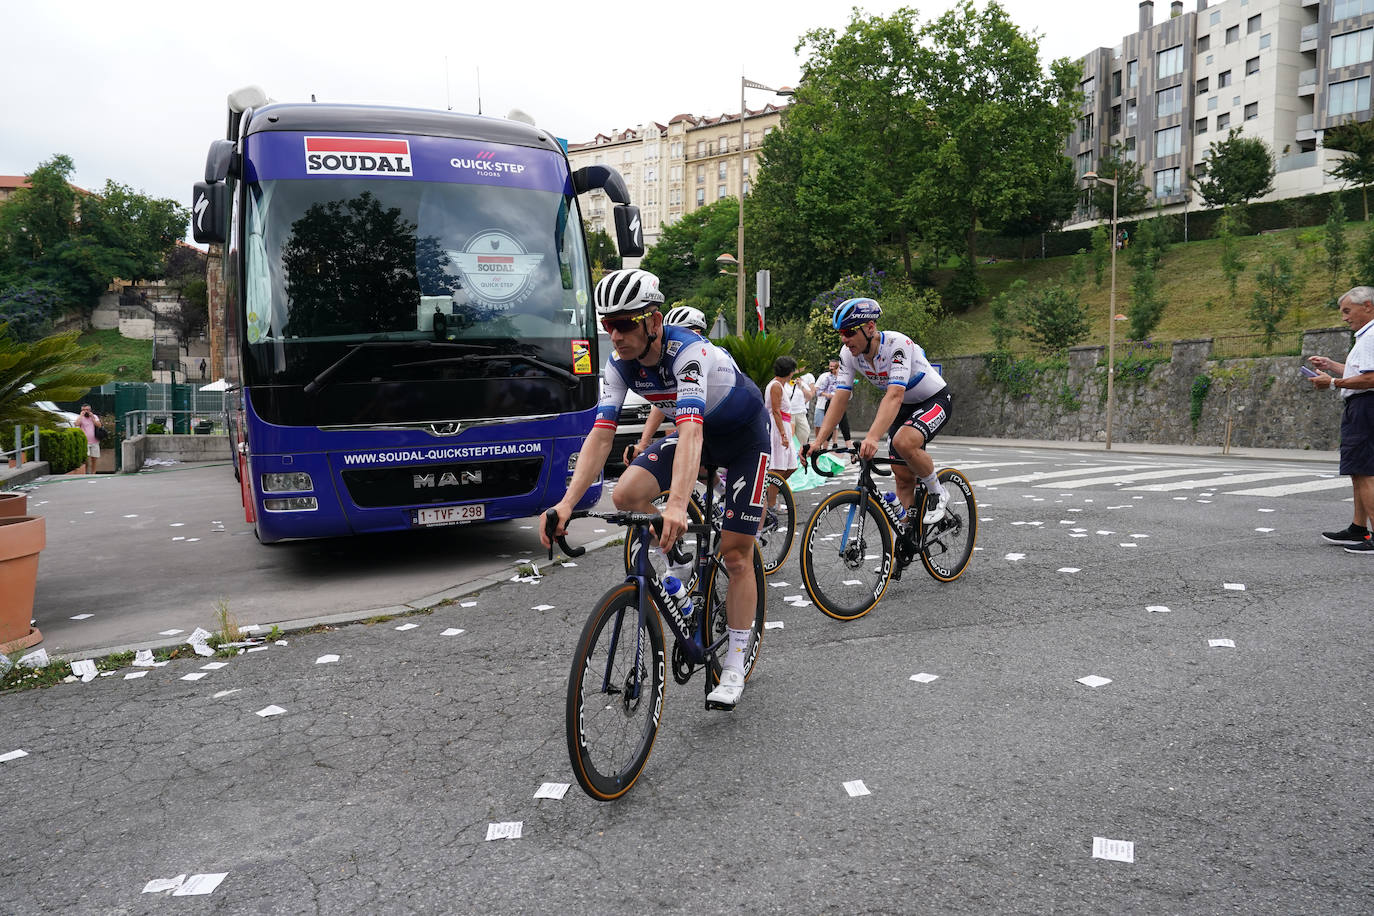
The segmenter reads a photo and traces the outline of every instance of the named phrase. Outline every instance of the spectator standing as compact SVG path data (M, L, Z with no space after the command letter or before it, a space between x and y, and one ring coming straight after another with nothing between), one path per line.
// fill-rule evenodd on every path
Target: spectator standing
M88 444L87 448L86 471L87 475L95 473L95 464L101 453L96 431L103 426L98 415L93 412L89 404L83 404L76 422L77 427L84 432Z
M1374 516L1374 332L1374 287L1360 286L1347 291L1338 302L1341 318L1355 334L1355 341L1343 364L1322 356L1309 356L1309 361L1319 372L1311 380L1314 388L1339 391L1344 401L1341 428L1339 473L1351 477L1354 507L1352 525L1341 531L1322 533L1325 542L1343 545L1347 552L1374 556L1374 543L1370 536L1370 521Z
M807 443L811 437L810 410L810 402L815 396L815 376L808 371L803 374L794 374L791 380L785 387L785 393L787 397L793 425L793 429L798 445Z
M839 362L838 358L830 358L826 372L822 373L816 383L816 396L813 426L819 428L823 420L827 409L836 391L838 380ZM852 438L846 411L839 419L838 426L847 448L852 447ZM829 447L829 442L820 442L817 447L824 448Z

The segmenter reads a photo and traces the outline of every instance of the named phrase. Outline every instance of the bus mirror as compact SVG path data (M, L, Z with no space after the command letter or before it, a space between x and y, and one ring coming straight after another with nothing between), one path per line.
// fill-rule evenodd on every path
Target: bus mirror
M619 252L622 257L642 257L645 251L640 213L638 207L627 205L617 205L613 210Z
M624 180L616 170L606 165L591 165L579 169L573 173L573 183L576 195L603 188L607 195L615 204L630 204L630 197Z
M198 182L193 187L192 227L194 241L202 243L223 243L226 239L225 227L227 212L227 185L222 181L217 182Z
M234 142L230 140L219 139L212 141L207 155L204 180L208 183L222 182L229 174L233 160L234 148Z

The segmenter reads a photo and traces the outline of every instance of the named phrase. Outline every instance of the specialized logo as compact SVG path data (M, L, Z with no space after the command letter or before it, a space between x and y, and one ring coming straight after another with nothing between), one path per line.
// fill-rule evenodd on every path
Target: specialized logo
M939 427L943 423L945 416L945 412L942 406L937 404L919 416L919 421L932 431Z
M464 251L447 250L447 254L458 267L466 280L469 292L489 305L507 307L514 306L529 296L533 288L533 277L544 259L543 254L528 254L522 244L512 236L500 230L489 230L473 235Z
M393 139L350 137L304 137L307 175L344 175L375 176L379 175L413 177L409 141L405 139Z
M497 178L506 174L518 175L526 171L526 165L498 160L495 153L491 151L482 151L469 158L454 158L450 160L450 164L453 168L474 173L479 177Z

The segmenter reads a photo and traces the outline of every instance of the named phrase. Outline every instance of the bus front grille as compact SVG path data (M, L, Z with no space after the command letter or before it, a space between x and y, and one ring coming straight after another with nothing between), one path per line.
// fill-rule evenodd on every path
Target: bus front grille
M369 469L350 469L342 472L342 480L355 504L364 508L407 506L486 500L523 494L532 491L538 484L543 458L523 458L509 460Z

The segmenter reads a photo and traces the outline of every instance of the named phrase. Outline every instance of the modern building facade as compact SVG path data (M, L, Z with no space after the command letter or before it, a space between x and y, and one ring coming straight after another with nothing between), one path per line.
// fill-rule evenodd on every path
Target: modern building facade
M1172 0L1166 18L1156 23L1152 0L1139 2L1139 29L1113 48L1099 47L1083 57L1083 107L1067 148L1080 174L1094 169L1102 153L1119 143L1126 157L1141 165L1141 177L1154 201L1170 212L1198 206L1190 177L1204 170L1210 143L1224 139L1232 127L1268 143L1275 157L1277 170L1273 191L1261 200L1274 200L1333 190L1340 185L1326 173L1342 154L1324 149L1319 141L1323 130L1349 120L1368 120L1371 115L1370 84L1374 69L1374 0L1196 0L1196 8L1185 12L1183 0ZM1073 220L1079 223L1095 217L1085 196Z
M641 209L646 247L652 247L660 237L661 229L697 209L725 197L738 196L742 168L746 195L759 169L758 152L766 135L780 125L782 107L769 104L758 110L746 109L743 121L743 145L741 149L741 116L737 113L715 117L678 114L665 123L651 122L609 134L598 134L591 142L569 144L568 155L573 169L597 163L613 166L624 178L633 203ZM589 232L598 229L614 234L610 221L610 204L603 191L593 191L583 200L583 215Z

